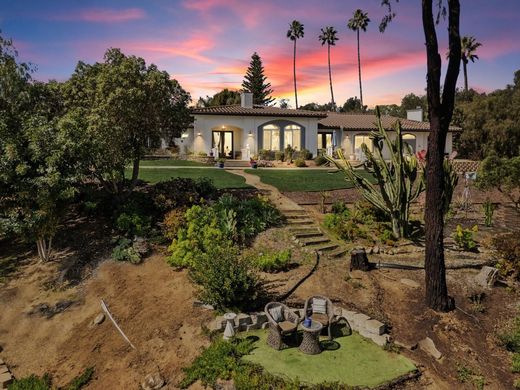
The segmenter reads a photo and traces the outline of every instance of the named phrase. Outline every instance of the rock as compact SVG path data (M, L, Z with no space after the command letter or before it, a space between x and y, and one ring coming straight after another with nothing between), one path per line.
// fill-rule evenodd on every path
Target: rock
M155 390L159 389L164 386L165 382L160 373L157 372L152 374L148 374L141 385L144 390Z
M366 320L364 323L364 329L370 333L379 335L383 335L385 333L386 325L377 320L373 319L370 320Z
M425 338L419 341L418 346L424 351L433 357L438 360L439 359L443 356L441 352L437 349L432 339L428 337Z
M249 325L253 323L253 322L250 316L244 313L239 313L241 314L238 314L235 320L235 324L238 328L240 330L245 330L247 325Z
M13 379L12 375L8 372L6 373L0 374L0 388L7 388L8 385L12 383Z
M368 255L373 254L373 248L372 247L367 250L367 254L370 254Z
M410 350L414 350L416 349L418 345L417 343L413 344L409 344L404 342L396 341L393 342L400 347Z
M257 323L260 326L268 321L267 318L267 314L266 316L265 312L257 312L252 316L253 322L253 323Z
M222 317L224 316L218 316L215 320L214 324L213 329L217 331L223 331L225 327L227 321Z
M380 250L379 245L378 247L377 245L373 247L373 253L375 254L379 254L380 252Z
M401 283L409 287L414 288L419 288L420 286L420 284L416 282L415 281L410 279L403 278L399 280L400 282Z
M3 365L0 365L0 374L3 374L9 372L9 368L8 370L7 366Z
M101 324L105 319L105 315L102 313L101 313L97 315L93 321L94 324L97 325Z
M353 329L356 330L364 329L364 325L366 321L370 319L370 317L364 314L360 313L356 313L356 314L352 316L352 321L348 321L350 322Z
M359 333L362 336L371 340L378 345L382 347L386 345L390 340L390 336L387 334L379 335L371 333L365 330L360 330Z
M478 285L482 287L488 288L492 288L497 280L498 278L498 269L493 267L488 266L484 266L481 270L477 276L475 276L475 280Z
M150 249L149 245L146 239L142 237L135 237L133 242L132 245L133 249L142 256L146 256L149 253Z
M349 323L352 327L353 326L354 318L355 315L358 314L358 313L354 311L350 311L345 309L342 309L342 313L341 316L345 318Z

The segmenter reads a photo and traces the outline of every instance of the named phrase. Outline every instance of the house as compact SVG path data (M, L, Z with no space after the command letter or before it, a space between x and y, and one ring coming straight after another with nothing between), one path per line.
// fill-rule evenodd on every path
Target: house
M314 156L323 152L331 154L334 149L342 148L346 156L353 160L362 160L361 143L372 144L369 133L376 129L376 116L372 114L352 114L291 109L253 105L253 96L249 93L242 93L240 105L210 107L193 109L194 122L193 127L186 131L178 141L182 150L232 159L247 160L258 154L259 150L283 151L289 145L297 150L308 149ZM403 139L416 151L426 149L429 123L414 119L422 119L422 111L413 110L409 114L409 119L400 119L403 131ZM391 129L399 118L388 116L381 116L382 124L387 129ZM446 143L446 153L452 153L452 133L459 128L451 128Z

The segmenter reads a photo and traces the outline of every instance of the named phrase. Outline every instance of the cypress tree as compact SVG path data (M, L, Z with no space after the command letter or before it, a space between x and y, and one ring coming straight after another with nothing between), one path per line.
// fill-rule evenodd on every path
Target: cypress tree
M242 87L245 92L253 93L253 104L258 105L268 105L274 101L275 99L271 97L272 91L270 83L266 83L267 78L264 74L264 68L260 57L256 52L252 55L251 60L242 84Z

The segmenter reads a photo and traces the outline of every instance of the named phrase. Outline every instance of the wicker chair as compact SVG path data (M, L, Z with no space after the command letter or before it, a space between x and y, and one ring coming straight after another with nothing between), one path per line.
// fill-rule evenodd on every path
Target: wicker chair
M323 329L327 329L328 335L329 340L332 340L331 326L334 324L335 314L333 305L329 298L323 296L315 295L308 298L307 299L304 306L304 311L305 315L315 321L319 321L323 325ZM313 313L313 302L314 298L323 300L326 302L326 306L325 313Z
M269 325L269 334L267 338L267 344L275 349L280 350L290 346L283 339L292 335L296 345L297 341L297 329L300 321L299 316L292 311L284 304L277 302L270 302L265 307L265 313L267 317ZM281 320L277 321L273 318L271 311L277 307L281 307L282 316Z

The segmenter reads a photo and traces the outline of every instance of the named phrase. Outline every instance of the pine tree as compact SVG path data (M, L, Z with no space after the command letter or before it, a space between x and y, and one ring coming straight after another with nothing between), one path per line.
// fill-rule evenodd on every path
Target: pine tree
M258 105L263 105L267 106L275 100L271 95L273 91L270 83L266 83L267 78L264 74L264 70L260 56L256 52L252 55L251 60L242 84L243 91L253 93L253 104Z

